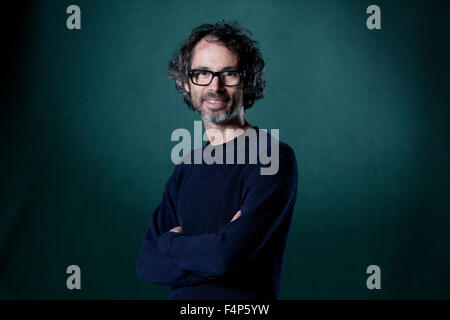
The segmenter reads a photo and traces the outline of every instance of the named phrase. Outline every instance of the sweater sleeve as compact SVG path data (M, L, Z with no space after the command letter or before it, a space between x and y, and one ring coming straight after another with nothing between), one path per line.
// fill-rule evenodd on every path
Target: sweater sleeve
M297 190L298 171L294 151L288 146L280 157L279 171L274 175L261 175L258 166L254 166L247 172L246 176L241 209L243 214L237 219L226 224L219 232L193 236L169 232L163 233L158 242L158 248L162 254L167 255L173 263L183 270L187 270L210 277L219 277L234 272L253 258L261 249L284 219L293 213L296 200Z
M209 280L198 274L183 270L177 266L166 256L161 254L157 247L157 242L160 235L174 227L179 225L176 216L174 201L176 193L177 175L177 166L172 175L166 184L162 200L154 212L149 226L146 232L143 244L140 251L136 264L136 271L139 279L157 284L166 285L174 287L180 286L191 285L206 282ZM178 233L179 237L185 233Z

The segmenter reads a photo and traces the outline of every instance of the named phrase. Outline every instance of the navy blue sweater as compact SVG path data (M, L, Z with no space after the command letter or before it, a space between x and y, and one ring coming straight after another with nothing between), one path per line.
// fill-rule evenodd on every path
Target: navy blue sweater
M216 299L246 299L269 300L278 299L284 254L297 195L298 170L294 151L286 144L278 140L279 156L279 168L277 173L272 175L261 175L261 168L271 166L258 158L256 163L251 161L250 150L252 135L247 135L251 130L247 130L241 137L228 141L219 148L209 143L193 151L176 166L172 175L166 184L162 200L154 212L135 266L140 280L173 287L169 299ZM204 153L206 147L213 157L223 158L223 163L227 160L226 151L233 149L234 164L209 164L204 161L200 164L194 164L196 152ZM245 163L238 163L237 154L245 150ZM268 155L272 153L271 142L275 137L268 134ZM174 226L182 226L182 233L169 232ZM243 214L236 220L230 221L239 209ZM256 135L258 150L260 146L260 137ZM255 126L256 133L261 131Z

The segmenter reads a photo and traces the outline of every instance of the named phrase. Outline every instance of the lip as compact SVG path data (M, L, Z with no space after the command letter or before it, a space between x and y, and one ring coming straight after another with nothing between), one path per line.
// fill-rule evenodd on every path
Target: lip
M208 108L213 109L219 109L225 107L227 102L223 100L217 99L208 99L204 101L206 104Z

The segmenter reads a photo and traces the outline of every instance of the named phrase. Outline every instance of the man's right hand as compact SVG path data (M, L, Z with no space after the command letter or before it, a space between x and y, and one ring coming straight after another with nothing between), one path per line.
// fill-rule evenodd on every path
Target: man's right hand
M174 232L179 233L183 231L181 226L177 226L175 227L170 230L170 232ZM242 212L240 209L234 216L231 221L231 222L237 219L241 216Z
M241 216L242 212L240 209L234 216L231 221L231 222L237 219Z
M181 226L177 226L173 228L169 231L172 232L180 233L182 232L182 228Z

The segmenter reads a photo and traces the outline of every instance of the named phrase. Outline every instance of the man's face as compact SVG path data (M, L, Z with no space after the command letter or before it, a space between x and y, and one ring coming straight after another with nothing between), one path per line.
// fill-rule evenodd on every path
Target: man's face
M226 124L243 112L243 83L242 78L239 86L229 87L223 85L217 75L208 86L200 86L193 84L190 79L185 84L185 89L190 92L191 98L191 102L195 110L208 122L218 124ZM194 49L193 54L191 69L201 69L219 72L228 69L238 69L239 60L237 54L229 49L222 43L210 37L205 37L197 43Z

